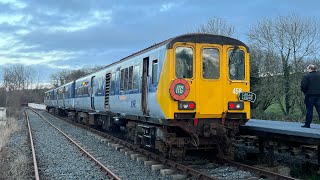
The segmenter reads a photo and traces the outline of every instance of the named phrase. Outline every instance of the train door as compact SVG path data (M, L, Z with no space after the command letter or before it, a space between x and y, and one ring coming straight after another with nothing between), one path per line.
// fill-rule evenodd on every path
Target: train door
M71 86L71 94L72 104L72 108L76 107L75 106L75 82L74 80Z
M107 73L106 75L105 84L105 108L106 110L110 110L109 98L110 94L110 87L114 91L114 85L111 87L109 86L111 86L111 79L112 79L114 83L115 81L116 76L113 75L112 77L111 73ZM113 74L115 74L114 72Z
M210 117L220 117L223 112L224 103L224 89L223 78L222 73L225 72L221 69L223 62L222 63L223 50L221 45L200 44L196 44L197 57L197 61L199 65L197 68L197 74L198 78L197 88L199 93L197 98L199 103L197 104L197 108L200 114L203 118Z
M174 66L175 70L174 75L176 83L173 80L171 85L175 84L174 87L174 94L178 97L176 97L178 101L197 102L198 93L198 89L196 89L197 85L197 77L198 77L196 68L198 67L196 57L197 57L196 44L194 43L176 43L174 47L174 52L175 62ZM186 81L183 83L178 79L183 79ZM198 109L198 104L196 104L196 112ZM178 105L177 109L181 110L179 105Z
M226 53L227 66L226 64L227 70L226 76L229 82L226 86L226 93L224 93L228 95L228 101L238 101L239 99L239 94L242 92L250 92L250 87L249 83L250 79L249 58L245 48L244 47L232 46L227 46L225 55ZM245 111L249 111L250 105L248 104L249 105L244 105L244 107ZM230 104L228 108L229 110L233 109Z
M91 79L91 90L90 94L92 95L90 95L91 99L91 109L94 110L95 110L94 101L95 94L94 94L96 91L95 87L96 89L95 82L95 77L94 75Z
M143 113L143 115L148 116L148 108L147 104L148 94L148 85L149 69L149 57L147 57L143 59L142 78L142 91L141 102L141 106Z
M55 90L53 90L51 91L50 104L52 106L54 106L55 94Z
M55 106L57 107L58 106L59 94L58 95L59 91L57 88L55 91Z
M66 87L64 85L62 94L63 98L63 107L65 107L65 101L66 95L65 97Z

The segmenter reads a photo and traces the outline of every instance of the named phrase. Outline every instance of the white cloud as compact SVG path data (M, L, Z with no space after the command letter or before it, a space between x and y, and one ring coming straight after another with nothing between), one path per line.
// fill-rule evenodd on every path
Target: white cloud
M82 66L78 66L68 65L60 65L52 64L48 64L49 67L55 69L67 69L71 70L69 69L73 70L82 68Z
M0 24L6 23L10 25L14 25L18 24L23 18L23 15L8 15L2 14L4 15L0 15Z
M65 64L74 64L66 62L81 56L81 50L55 50L58 48L53 49L46 47L44 42L31 43L22 39L31 33L38 32L50 32L47 34L55 35L60 33L67 33L87 29L100 24L110 23L112 20L112 10L101 10L93 9L84 14L82 13L72 13L68 12L64 13L57 9L44 8L40 9L35 7L31 13L24 13L22 9L20 12L14 9L27 7L27 5L18 1L10 0L6 0L1 2L0 4L6 4L10 6L12 13L8 12L2 13L0 11L0 24L4 24L0 30L0 66L10 64L37 65L44 65L47 67L54 69L74 69L81 68L80 65L62 65ZM53 40L45 37L44 34L37 34L36 38L40 36L46 40Z
M14 32L18 35L25 35L31 32L31 30L21 29L18 30Z
M1 0L1 3L5 4L9 4L14 8L22 9L28 6L27 5L27 4L23 2L16 0Z
M8 52L4 50L0 50L0 65L9 64L15 64L36 65L46 65L50 66L50 64L55 63L61 63L67 61L76 57L80 53L74 52L58 51L38 52L29 52L13 51L9 53ZM53 67L57 68L57 65ZM9 54L14 54L12 55L7 55ZM61 67L62 69L66 67Z
M162 4L160 10L160 12L163 12L171 10L175 5L174 3L165 3L167 4Z
M51 25L47 27L46 28L50 30L52 32L61 31L72 32L87 29L96 25L103 23L110 23L112 19L112 11L95 11L91 12L86 16L82 18L79 17L74 15L70 15L70 14L65 16L65 19L62 20L62 24L60 25ZM54 15L54 11L49 14Z

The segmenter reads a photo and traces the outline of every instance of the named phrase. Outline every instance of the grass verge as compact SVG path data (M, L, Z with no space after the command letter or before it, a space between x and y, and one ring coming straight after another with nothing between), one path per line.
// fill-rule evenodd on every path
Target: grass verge
M0 138L0 179L33 179L30 175L32 170L31 171L32 166L30 163L30 159L29 148L27 138L26 128L21 126L23 119L19 124L16 118L7 118L5 123L1 123L0 128L1 135Z

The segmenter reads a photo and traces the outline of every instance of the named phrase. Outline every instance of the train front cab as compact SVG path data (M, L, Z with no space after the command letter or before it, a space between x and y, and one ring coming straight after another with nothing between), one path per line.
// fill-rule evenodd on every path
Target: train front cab
M172 61L166 61L163 69L171 69L170 73L162 73L158 89L163 91L157 94L161 106L167 119L178 119L184 116L188 118L208 119L209 118L214 119L218 118L220 119L226 116L226 114L242 114L241 119L250 119L250 102L246 101L242 101L240 107L236 108L239 102L239 92L250 92L250 83L249 54L246 48L241 46L211 44L181 43L177 43L169 51ZM185 106L178 106L184 102L194 102L193 108ZM173 90L176 95L177 99L174 99L173 95L167 92L168 88ZM188 84L186 88L185 83L174 83L176 79L181 79ZM173 83L178 84L172 88ZM230 104L234 101L234 105Z
M230 136L236 133L240 124L244 124L250 117L250 101L239 101L239 93L246 92L250 93L250 72L249 53L247 48L240 43L230 44L221 44L180 42L176 42L168 50L167 61L165 61L163 69L168 69L168 72L162 72L159 83L157 98L162 109L166 117L169 126L175 127L179 127L198 139L196 146L204 146L208 147L213 144L217 144L227 151L222 154L227 154L230 150L230 142L218 142L221 141L229 141Z

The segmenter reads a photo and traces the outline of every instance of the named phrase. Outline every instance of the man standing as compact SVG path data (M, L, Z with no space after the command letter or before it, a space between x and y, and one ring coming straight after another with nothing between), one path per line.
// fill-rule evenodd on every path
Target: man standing
M304 76L302 81L301 82L301 90L305 95L306 115L305 125L304 125L300 127L309 128L312 121L313 111L313 107L314 105L316 109L320 120L320 72L318 72L315 65L311 64L307 67L307 71L310 72Z

